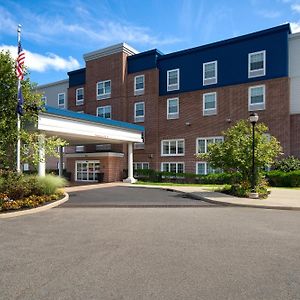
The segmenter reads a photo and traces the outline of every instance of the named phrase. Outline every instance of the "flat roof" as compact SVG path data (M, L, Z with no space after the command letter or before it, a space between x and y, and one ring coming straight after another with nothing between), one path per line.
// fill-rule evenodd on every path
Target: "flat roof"
M123 121L113 120L108 119L92 115L83 113L79 113L74 111L63 109L61 109L49 106L45 106L45 111L42 111L42 113L45 113L60 116L67 118L77 119L79 120L96 123L116 127L133 130L143 132L144 130L144 126L136 125L137 124L128 123Z
M62 80L53 82L40 85L38 85L34 88L36 89L40 89L52 86L58 85L65 84L69 82L69 79L64 79Z

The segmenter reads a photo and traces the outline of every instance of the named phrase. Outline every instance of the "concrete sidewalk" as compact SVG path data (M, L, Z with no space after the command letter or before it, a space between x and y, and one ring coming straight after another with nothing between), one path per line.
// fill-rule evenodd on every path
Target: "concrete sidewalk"
M158 188L176 191L188 194L191 198L202 200L213 203L217 204L230 205L250 207L263 208L275 209L296 210L300 210L300 190L293 189L275 188L270 188L271 193L267 199L258 199L240 198L213 191L209 188L204 187L182 186L160 186L138 185L131 185L129 186L137 188L139 187Z

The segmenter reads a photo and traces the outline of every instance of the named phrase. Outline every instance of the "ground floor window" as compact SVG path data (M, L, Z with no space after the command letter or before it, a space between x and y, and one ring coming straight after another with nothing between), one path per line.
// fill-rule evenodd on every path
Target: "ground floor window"
M161 163L161 171L166 172L183 173L184 173L184 163L180 162L165 162Z
M149 163L147 162L134 162L134 168L135 170L142 169L149 169Z
M211 174L216 173L220 173L222 172L221 169L216 169L212 168L210 164L207 162L197 162L196 165L196 174L203 175Z
M100 167L100 162L98 161L76 161L76 176L75 180L78 181L97 181L98 179L98 175Z

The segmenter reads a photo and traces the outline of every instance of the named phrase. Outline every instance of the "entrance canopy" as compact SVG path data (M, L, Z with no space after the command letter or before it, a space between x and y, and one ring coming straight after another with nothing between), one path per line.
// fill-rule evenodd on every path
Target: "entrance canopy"
M45 111L39 113L38 120L38 130L45 133L48 136L58 136L68 141L70 145L83 144L117 143L126 143L130 142L139 143L143 142L142 137L142 133L145 127L125 122L107 119L87 114L75 112L73 111L46 106Z

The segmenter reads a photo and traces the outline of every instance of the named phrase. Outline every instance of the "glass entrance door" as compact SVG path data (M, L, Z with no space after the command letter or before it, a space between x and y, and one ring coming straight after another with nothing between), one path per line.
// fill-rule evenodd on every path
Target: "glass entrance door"
M76 161L76 181L97 181L98 179L98 175L100 168L100 162L98 161Z

